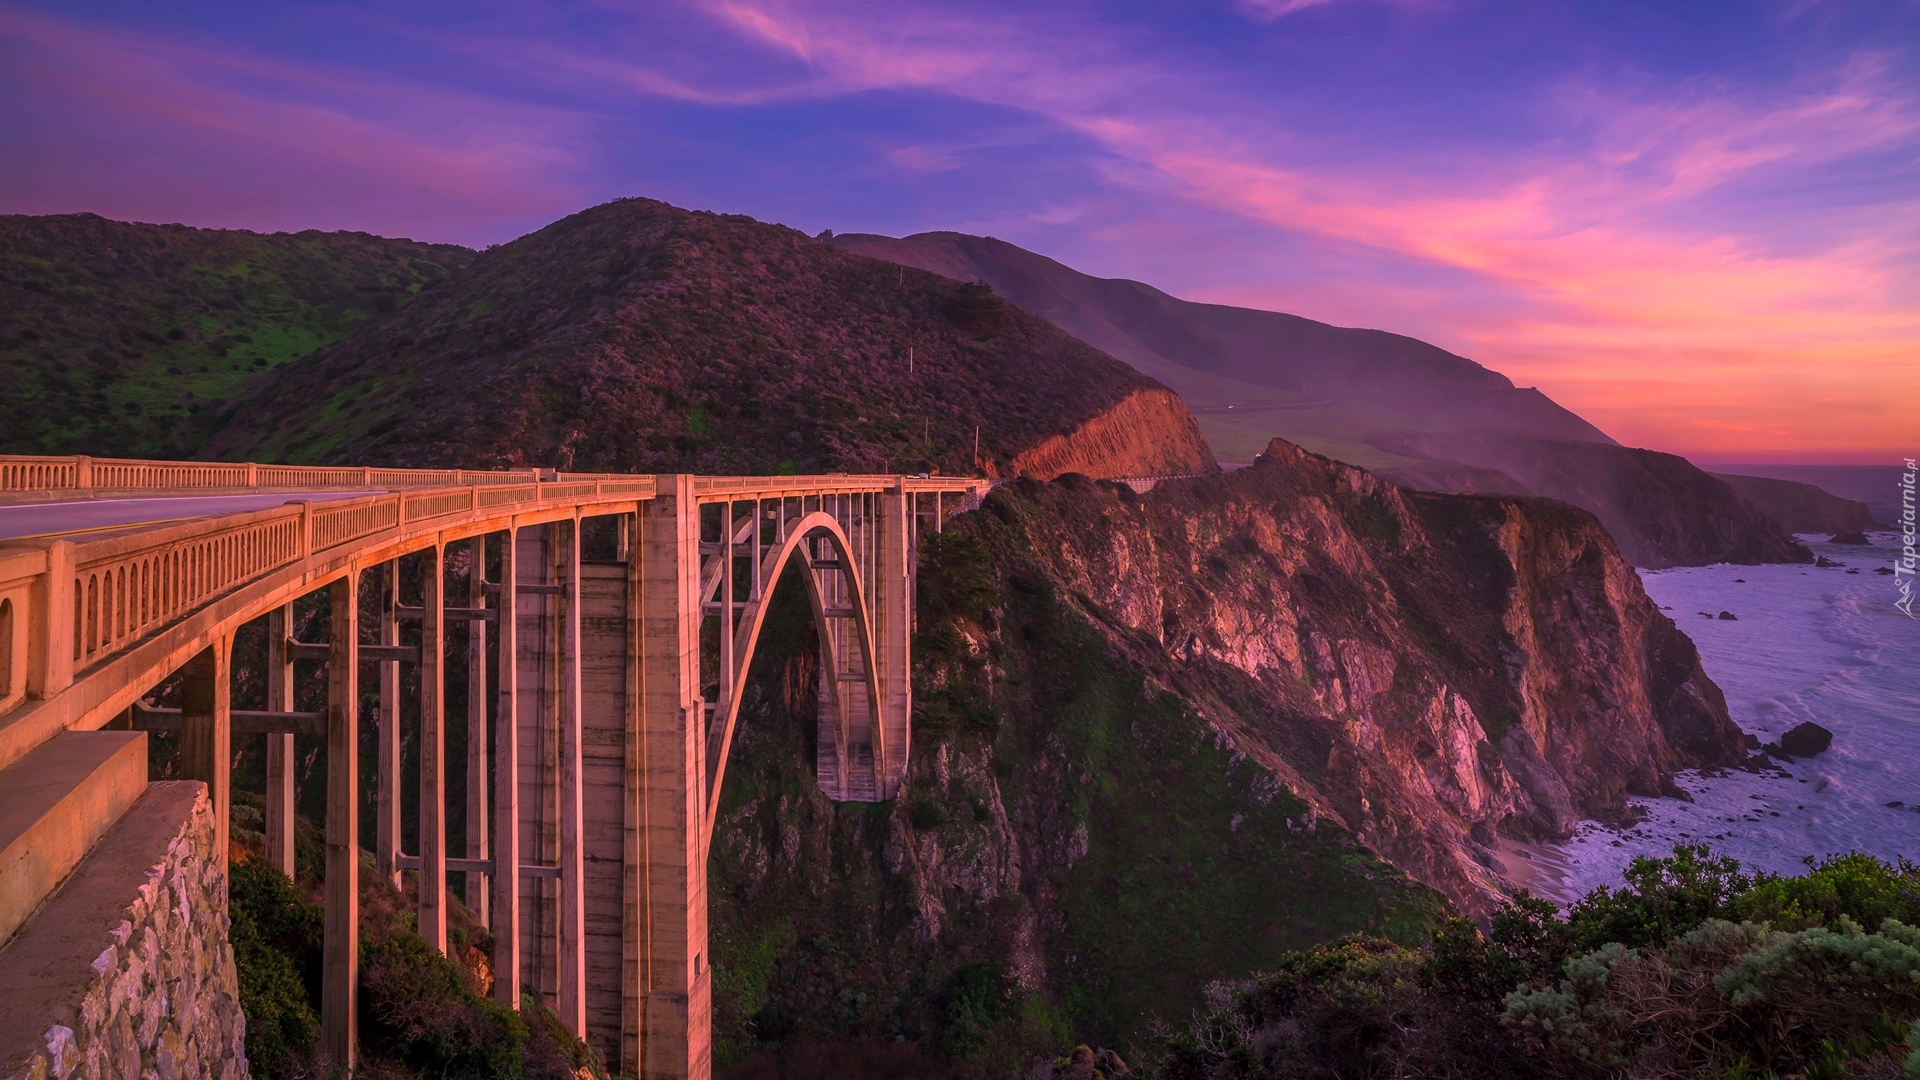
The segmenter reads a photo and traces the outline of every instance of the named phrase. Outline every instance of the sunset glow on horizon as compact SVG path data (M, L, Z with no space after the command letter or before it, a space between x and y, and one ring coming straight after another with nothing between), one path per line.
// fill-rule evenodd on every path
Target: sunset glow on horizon
M940 229L994 235L1098 276L1137 278L1186 299L1266 308L1420 336L1543 391L1620 441L1713 462L1887 462L1920 449L1920 6L1906 0L1629 6L1421 0L1278 0L1052 5L689 0L655 4L416 6L199 4L165 12L122 2L0 5L0 213L96 212L107 217L262 230L349 229L474 245L501 243L589 205L630 194L818 230L906 233Z

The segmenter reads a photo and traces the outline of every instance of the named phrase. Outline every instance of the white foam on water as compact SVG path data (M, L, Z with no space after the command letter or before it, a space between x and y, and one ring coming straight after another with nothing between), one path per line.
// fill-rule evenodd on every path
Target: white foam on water
M1603 884L1617 887L1632 856L1669 854L1675 844L1702 842L1754 869L1796 874L1804 857L1859 851L1889 860L1903 856L1920 861L1920 636L1920 623L1895 608L1897 578L1874 572L1899 557L1898 534L1880 532L1868 547L1827 544L1824 536L1799 539L1844 567L1721 565L1640 572L1647 592L1697 644L1707 673L1725 693L1732 717L1743 729L1770 743L1794 725L1811 720L1835 733L1831 750L1760 775L1743 771L1685 772L1676 779L1695 801L1667 798L1635 799L1647 814L1642 824L1624 831L1585 821L1558 850L1564 857L1556 875L1531 875L1534 892L1565 902ZM1721 610L1733 613L1737 620L1717 619Z

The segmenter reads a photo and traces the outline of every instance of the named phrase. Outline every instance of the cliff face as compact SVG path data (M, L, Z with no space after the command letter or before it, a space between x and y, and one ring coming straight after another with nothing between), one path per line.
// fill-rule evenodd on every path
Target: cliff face
M1267 708L1214 721L1311 791L1373 848L1471 909L1493 884L1468 836L1497 829L1524 836L1564 836L1578 816L1609 817L1623 813L1628 794L1665 791L1677 767L1740 759L1740 736L1688 641L1646 597L1636 575L1593 516L1538 498L1410 494L1365 472L1333 463L1276 440L1256 466L1215 480L1173 483L1138 502L1057 497L1045 488L1004 549L1039 562L1049 579L1086 603L1089 617L1150 639L1183 666L1258 694Z
M1015 455L1009 473L1049 479L1070 472L1102 477L1183 476L1216 472L1218 468L1195 419L1178 396L1165 389L1140 390L1066 434L1051 437L1031 449Z
M828 804L810 779L814 669L800 598L760 659L729 772L711 861L717 1032L730 1055L780 1040L834 1036L1009 1048L1049 1030L1124 1046L1150 1023L1189 1015L1207 981L1272 966L1283 952L1359 929L1405 937L1435 912L1421 881L1480 914L1502 889L1490 867L1494 835L1563 836L1578 817L1623 814L1629 794L1668 791L1675 768L1740 759L1740 736L1687 638L1646 599L1635 574L1591 515L1542 498L1418 494L1276 441L1257 465L1228 475L1163 484L1147 495L1080 477L1005 485L922 550L913 758L903 796L890 805ZM1006 1011L960 1007L992 980Z
M1866 530L1876 526L1872 511L1865 503L1832 494L1813 484L1769 478L1715 473L1714 477L1724 482L1792 533L1841 532Z
M854 255L780 226L629 198L593 208L477 256L472 264L394 315L300 362L274 372L225 409L206 454L231 458L415 465L534 465L579 470L733 473L922 471L1008 474L1018 456L1099 427L1107 412L1160 385L978 286ZM1196 462L1207 452L1183 406L1169 400L1152 420L1170 427L1101 439L1078 455L1129 475L1162 462L1174 443ZM1146 460L1132 461L1119 451L1133 444L1151 449Z
M1456 432L1441 434L1403 434L1375 439L1376 444L1391 451L1502 472L1534 493L1573 504L1596 515L1618 543L1621 553L1635 565L1648 568L1728 562L1743 564L1811 561L1811 554L1768 515L1729 486L1680 457L1652 451L1564 439L1550 439L1491 432ZM1451 478L1476 491L1479 487L1475 474L1463 472Z

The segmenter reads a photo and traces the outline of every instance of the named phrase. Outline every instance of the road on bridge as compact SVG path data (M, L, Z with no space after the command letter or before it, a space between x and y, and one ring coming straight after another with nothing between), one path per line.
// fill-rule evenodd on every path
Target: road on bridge
M378 493L371 491L331 491L118 499L85 499L6 506L0 506L0 541L67 536L229 514L274 507L301 500L324 501Z

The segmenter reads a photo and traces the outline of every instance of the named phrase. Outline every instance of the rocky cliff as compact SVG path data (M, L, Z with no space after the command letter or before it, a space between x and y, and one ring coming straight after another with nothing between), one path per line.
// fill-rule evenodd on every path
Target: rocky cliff
M1771 517L1790 533L1833 533L1866 530L1876 526L1873 513L1866 503L1834 495L1816 485L1788 480L1729 474L1714 473L1714 477L1724 482Z
M1439 460L1423 479L1453 480L1461 485L1457 490L1481 490L1486 470L1495 470L1536 494L1568 502L1596 514L1633 565L1647 568L1727 562L1745 564L1811 561L1811 554L1763 511L1724 482L1673 454L1575 440L1540 438L1497 432L1452 432L1376 437L1375 444L1396 453Z
M271 373L223 409L207 457L412 465L534 465L580 470L734 473L923 471L1012 475L1020 456L1038 454L1127 476L1180 463L1190 472L1213 464L1187 410L1151 379L993 295L991 290L849 253L784 227L737 216L690 212L649 200L625 199L589 209L477 256L469 266L392 316L306 359ZM1106 416L1123 405L1147 430Z
M1014 456L1009 471L1012 475L1050 478L1072 472L1101 477L1184 476L1214 472L1218 469L1191 411L1169 389L1141 389L1070 431L1050 438Z
M1158 1018L1178 1024L1210 979L1271 967L1285 950L1362 928L1404 938L1437 913L1427 886L1482 914L1503 888L1493 869L1495 835L1563 836L1579 817L1619 818L1631 795L1670 791L1675 769L1742 758L1741 738L1689 641L1646 597L1633 570L1593 516L1550 499L1418 494L1277 441L1251 469L1157 486L1149 495L1079 477L1005 485L922 551L913 761L904 795L891 805L829 804L810 778L814 678L804 597L788 596L787 629L759 660L730 770L712 860L716 1030L730 1056L793 1040L837 1036L1006 1053L1068 1032L1123 1047Z

